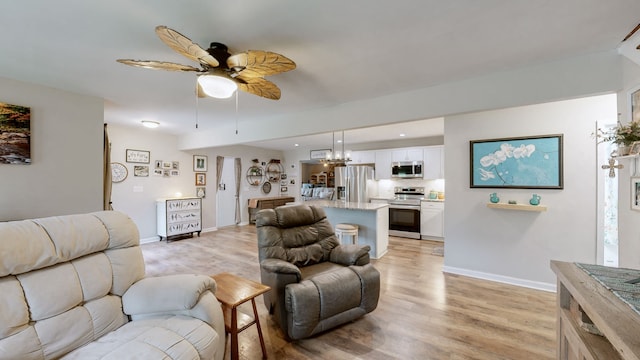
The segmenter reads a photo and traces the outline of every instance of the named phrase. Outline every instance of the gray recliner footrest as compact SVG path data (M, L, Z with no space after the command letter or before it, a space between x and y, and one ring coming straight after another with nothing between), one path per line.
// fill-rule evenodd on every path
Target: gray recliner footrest
M371 311L376 308L379 292L379 273L372 265L368 264L364 266L352 266L317 275L310 279L286 286L285 293L285 304L287 315L289 337L296 339L304 338L331 328L342 323L353 320Z

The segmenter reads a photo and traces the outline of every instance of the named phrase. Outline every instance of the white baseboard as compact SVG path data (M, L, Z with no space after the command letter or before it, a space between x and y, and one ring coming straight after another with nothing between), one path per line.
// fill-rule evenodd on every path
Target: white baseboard
M503 283L550 292L556 292L556 284L546 283L527 280L505 276L459 268L447 266L443 266L443 272L471 277L481 279Z
M160 241L160 237L158 236L152 236L154 237L142 238L140 240L140 244L144 244L154 242Z
M213 232L218 230L218 228L216 227L210 227L212 228L207 228L202 230L202 233Z

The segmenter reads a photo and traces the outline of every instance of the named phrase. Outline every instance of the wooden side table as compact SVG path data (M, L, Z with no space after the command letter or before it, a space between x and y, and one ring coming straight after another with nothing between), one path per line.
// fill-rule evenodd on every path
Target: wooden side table
M211 276L217 283L216 297L222 304L226 332L231 335L231 359L239 359L238 346L238 333L246 329L252 325L256 324L263 354L263 358L267 359L267 354L255 301L256 297L270 290L270 287L229 273L223 273ZM253 308L253 317L247 315L237 311L237 307L250 300Z

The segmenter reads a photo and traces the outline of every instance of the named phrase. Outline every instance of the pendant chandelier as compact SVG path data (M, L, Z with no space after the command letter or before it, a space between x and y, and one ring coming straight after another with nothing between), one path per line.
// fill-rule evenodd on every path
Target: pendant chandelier
M335 132L332 132L332 145L331 149L327 154L326 158L318 160L326 166L330 165L339 166L346 166L347 162L351 161L351 155L349 151L345 152L344 141L344 131L340 132L341 137L338 141L340 148L336 150Z

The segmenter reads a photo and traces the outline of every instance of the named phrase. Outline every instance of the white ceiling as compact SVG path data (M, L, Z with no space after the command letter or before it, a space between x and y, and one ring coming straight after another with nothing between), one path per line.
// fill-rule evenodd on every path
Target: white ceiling
M200 0L179 1L171 0L23 0L3 2L0 14L0 28L4 34L0 59L0 76L105 98L105 122L138 127L142 118L160 121L162 131L178 134L195 131L192 125L197 114L200 129L214 129L224 121L253 121L278 115L335 107L341 104L413 90L493 72L615 49L640 20L640 0L402 0L379 2L360 0L341 1L259 0L230 1ZM195 100L195 74L141 69L117 63L118 58L167 61L197 65L173 51L158 39L153 29L158 25L165 25L182 33L204 48L214 41L226 43L232 53L251 49L268 50L286 55L297 63L297 70L268 77L282 89L282 100L274 101L243 93L239 94L237 114L234 100ZM345 138L370 139L383 134L390 137L397 136L399 123L374 134L346 133ZM288 145L293 139L254 144L272 148ZM408 132L414 135L419 131L436 132L423 124ZM390 123L409 119L389 119Z

